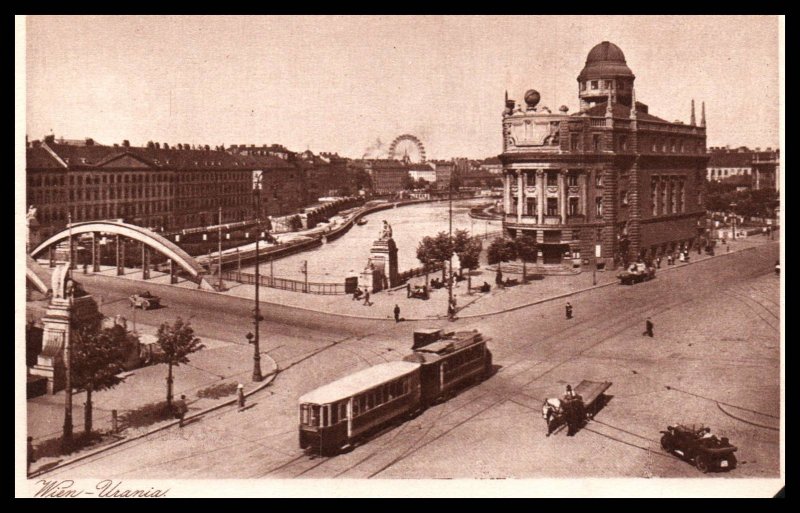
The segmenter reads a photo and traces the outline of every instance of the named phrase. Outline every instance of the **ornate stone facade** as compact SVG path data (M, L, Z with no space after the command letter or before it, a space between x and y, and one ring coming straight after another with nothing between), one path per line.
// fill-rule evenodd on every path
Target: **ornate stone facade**
M585 66L578 78L581 111L570 115L563 105L555 115L548 107L538 107L539 95L531 90L525 94L526 110L507 98L503 116L503 152L500 156L504 174L504 230L511 238L522 232L534 235L540 246L540 262L582 265L595 259L600 264L610 268L620 261L655 256L678 246L696 244L699 226L705 215L702 197L703 180L708 157L705 150L706 136L704 114L699 124L671 123L650 114L647 105L636 101L633 73L628 68L621 50L611 43L603 42L590 52Z

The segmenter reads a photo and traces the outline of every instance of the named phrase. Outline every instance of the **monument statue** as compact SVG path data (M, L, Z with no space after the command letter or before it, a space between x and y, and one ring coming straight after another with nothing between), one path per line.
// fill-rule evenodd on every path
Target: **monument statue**
M30 236L31 224L37 225L36 216L37 210L35 206L31 205L28 210L26 214L26 252L30 251L31 240Z
M379 238L379 240L387 240L392 238L392 229L389 223L385 220L383 222L383 226L381 234Z

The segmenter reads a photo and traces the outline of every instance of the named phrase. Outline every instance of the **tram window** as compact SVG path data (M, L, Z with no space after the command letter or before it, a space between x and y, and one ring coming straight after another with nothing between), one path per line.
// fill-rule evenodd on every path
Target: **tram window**
M330 425L329 420L329 406L326 405L321 407L321 413L322 413L320 426L324 427Z
M361 408L360 410L360 404L358 400L358 398L353 398L353 407L352 405L353 411L353 416L355 417L359 415L360 415Z
M307 425L309 421L308 412L308 404L304 404L301 406L300 415L300 420L301 424Z
M368 408L367 409L367 404L365 395L361 395L360 397L359 395L359 404L361 412L366 412Z
M311 417L309 425L315 427L319 426L320 414L320 405L312 405L311 410Z
M347 418L347 402L341 402L339 405L339 416L342 420Z

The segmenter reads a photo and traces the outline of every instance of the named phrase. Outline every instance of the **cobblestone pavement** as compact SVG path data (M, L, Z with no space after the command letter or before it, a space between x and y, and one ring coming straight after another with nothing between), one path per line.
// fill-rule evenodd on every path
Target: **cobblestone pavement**
M416 323L375 323L344 317L331 328L336 340L299 347L276 380L271 395L261 396L248 412L219 411L178 432L164 432L51 473L62 478L98 476L206 478L305 477L399 478L584 477L698 477L698 470L659 449L659 431L674 422L705 423L738 446L740 466L731 473L709 475L713 479L744 477L775 477L779 475L780 377L780 283L771 270L778 253L778 244L755 244L752 249L663 272L656 280L630 287L612 286L572 295L575 319L565 320L561 302L548 302L493 315L427 324L480 329L490 337L497 372L492 378L386 432L348 453L332 458L308 458L297 449L297 397L308 390L371 364L403 357ZM562 433L547 438L540 410L542 399L560 394L567 383L575 384L582 379L613 381L609 402L577 436L569 438ZM655 322L655 338L641 335L647 315ZM311 327L317 321L315 315L308 314Z

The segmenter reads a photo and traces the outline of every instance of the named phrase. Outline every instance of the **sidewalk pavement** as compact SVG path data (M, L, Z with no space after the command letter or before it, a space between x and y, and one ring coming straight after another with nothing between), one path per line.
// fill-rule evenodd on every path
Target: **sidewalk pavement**
M235 385L242 382L246 395L266 385L277 371L277 364L270 356L262 351L260 360L265 381L257 383L251 381L253 351L250 345L200 337L205 348L189 356L190 363L173 368L173 394L176 400L184 393L188 407L187 418L236 398ZM126 378L123 383L112 389L93 393L93 430L110 433L112 425L112 410L117 409L120 421L124 415L143 407L165 401L167 368L166 363L135 369L125 373ZM63 391L56 394L40 396L27 401L28 436L32 436L34 447L42 445L45 441L60 437L63 431L65 396ZM73 428L75 436L83 434L85 391L73 394ZM119 434L119 438L130 438L165 427L176 421L171 418L150 425L124 428ZM68 456L39 458L30 468L31 472L53 464L60 460L73 459L98 447L86 447ZM197 393L215 386L223 387L225 395L217 398L199 397ZM137 323L137 331L142 335L154 337L158 327Z
M306 294L261 286L260 296L262 303L274 303L302 309L349 317L394 321L394 305L400 306L400 317L406 321L442 320L447 318L448 292L446 288L432 290L429 300L407 298L406 287L370 294L370 305L366 305L363 300L353 300L352 295L328 295ZM457 302L457 318L477 317L505 312L550 299L562 297L593 287L591 271L586 271L573 275L546 276L543 280L530 281L526 284L507 288L499 288L494 285L495 272L488 269L484 253L481 267L472 272L472 293L467 292L467 280L456 283L454 287L454 296ZM710 258L716 258L762 244L778 242L763 236L754 236L717 245L714 257L694 251L690 253L690 264L677 262L670 267L663 258L657 277L664 272ZM221 293L238 297L254 299L255 287L224 280L225 291ZM596 272L597 287L617 283L618 270ZM151 282L166 284L170 282L167 274L151 271ZM124 278L141 281L141 270L126 269ZM182 279L176 286L195 289L198 285ZM485 281L491 285L491 292L479 293L478 288ZM100 274L115 275L114 267L102 266ZM424 276L411 279L412 287L426 283ZM504 276L520 278L508 269L503 268ZM440 272L429 274L430 279L442 277ZM216 283L215 277L208 277L212 283Z

